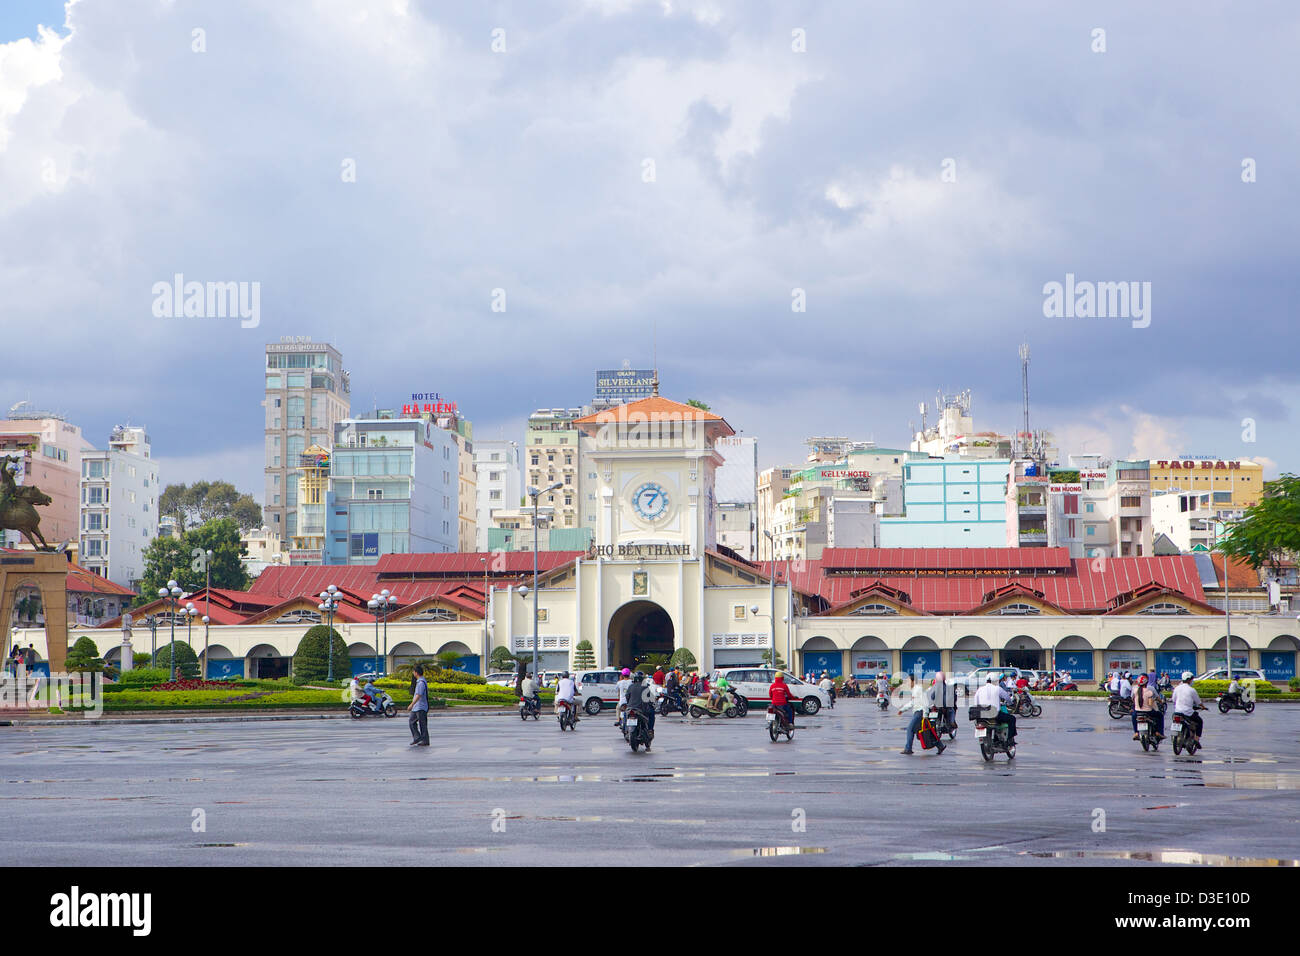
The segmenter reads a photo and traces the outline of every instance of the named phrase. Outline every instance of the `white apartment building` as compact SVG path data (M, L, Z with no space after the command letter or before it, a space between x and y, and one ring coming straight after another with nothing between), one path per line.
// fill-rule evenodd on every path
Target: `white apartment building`
M136 589L144 573L144 553L158 533L158 496L160 492L157 463L151 458L151 443L144 426L117 426L110 435L109 448L103 451L83 451L81 456L80 507L80 565L123 587Z
M715 450L724 458L724 464L717 469L714 492L714 519L717 543L729 548L742 557L751 560L757 560L757 492L758 478L757 457L758 453L757 438L750 436L733 436L716 439Z
M1216 506L1211 500L1213 492L1169 492L1152 492L1151 501L1151 523L1154 534L1165 534L1184 553L1200 549L1211 550L1216 542L1216 532L1221 534L1224 529L1216 524L1226 518L1240 517L1241 509L1227 507L1221 502Z
M521 503L522 487L521 453L518 442L501 439L476 441L474 445L474 467L476 475L476 550L481 552L489 550L488 538L494 512L509 509L518 509Z
M574 422L584 414L581 408L537 409L528 419L525 446L522 450L523 492L529 486L544 488L558 481L562 487L542 497L540 504L555 508L555 528L593 527L596 520L596 500L587 501L582 498L584 488L582 454L579 444L579 431Z

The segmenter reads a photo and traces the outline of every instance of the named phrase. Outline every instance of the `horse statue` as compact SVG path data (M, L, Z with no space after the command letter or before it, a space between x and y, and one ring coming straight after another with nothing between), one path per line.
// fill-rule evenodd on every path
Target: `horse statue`
M23 534L37 551L54 551L39 532L40 517L34 508L51 505L52 499L34 486L18 486L12 474L16 467L17 459L11 456L4 456L0 461L0 530L15 530Z

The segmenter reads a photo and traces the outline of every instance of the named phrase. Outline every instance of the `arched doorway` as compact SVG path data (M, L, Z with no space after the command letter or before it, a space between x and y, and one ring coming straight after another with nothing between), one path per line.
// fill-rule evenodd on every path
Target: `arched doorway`
M1028 635L1017 635L1010 639L1001 651L1002 665L1031 670L1042 669L1042 656L1040 644L1032 637Z
M611 667L635 667L644 661L648 654L672 654L675 647L675 632L672 620L668 612L655 602L643 600L629 602L619 608L610 619L607 635Z
M819 677L824 670L832 679L841 676L843 672L841 651L832 640L824 636L816 636L807 640L800 649L800 674L811 671Z
M852 674L859 678L873 679L880 673L892 673L894 669L893 662L893 655L884 640L874 635L864 635L855 642L850 650Z
M923 680L930 680L941 667L941 657L937 642L925 635L915 635L907 641L900 653L900 669L907 674L916 674Z

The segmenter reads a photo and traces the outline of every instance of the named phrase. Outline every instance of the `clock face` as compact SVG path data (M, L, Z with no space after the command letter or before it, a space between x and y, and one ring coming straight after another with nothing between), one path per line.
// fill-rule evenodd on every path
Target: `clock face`
M663 487L653 482L647 482L638 488L633 499L634 509L641 518L651 521L659 519L666 513L669 502Z

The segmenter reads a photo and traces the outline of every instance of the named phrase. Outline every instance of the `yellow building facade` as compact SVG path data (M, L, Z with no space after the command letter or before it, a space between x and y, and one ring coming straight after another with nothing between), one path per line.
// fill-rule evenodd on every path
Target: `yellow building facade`
M1218 510L1247 508L1259 503L1263 488L1263 465L1248 459L1232 460L1195 458L1197 459L1150 460L1150 486L1152 493L1168 491L1199 492L1214 492L1213 507Z

